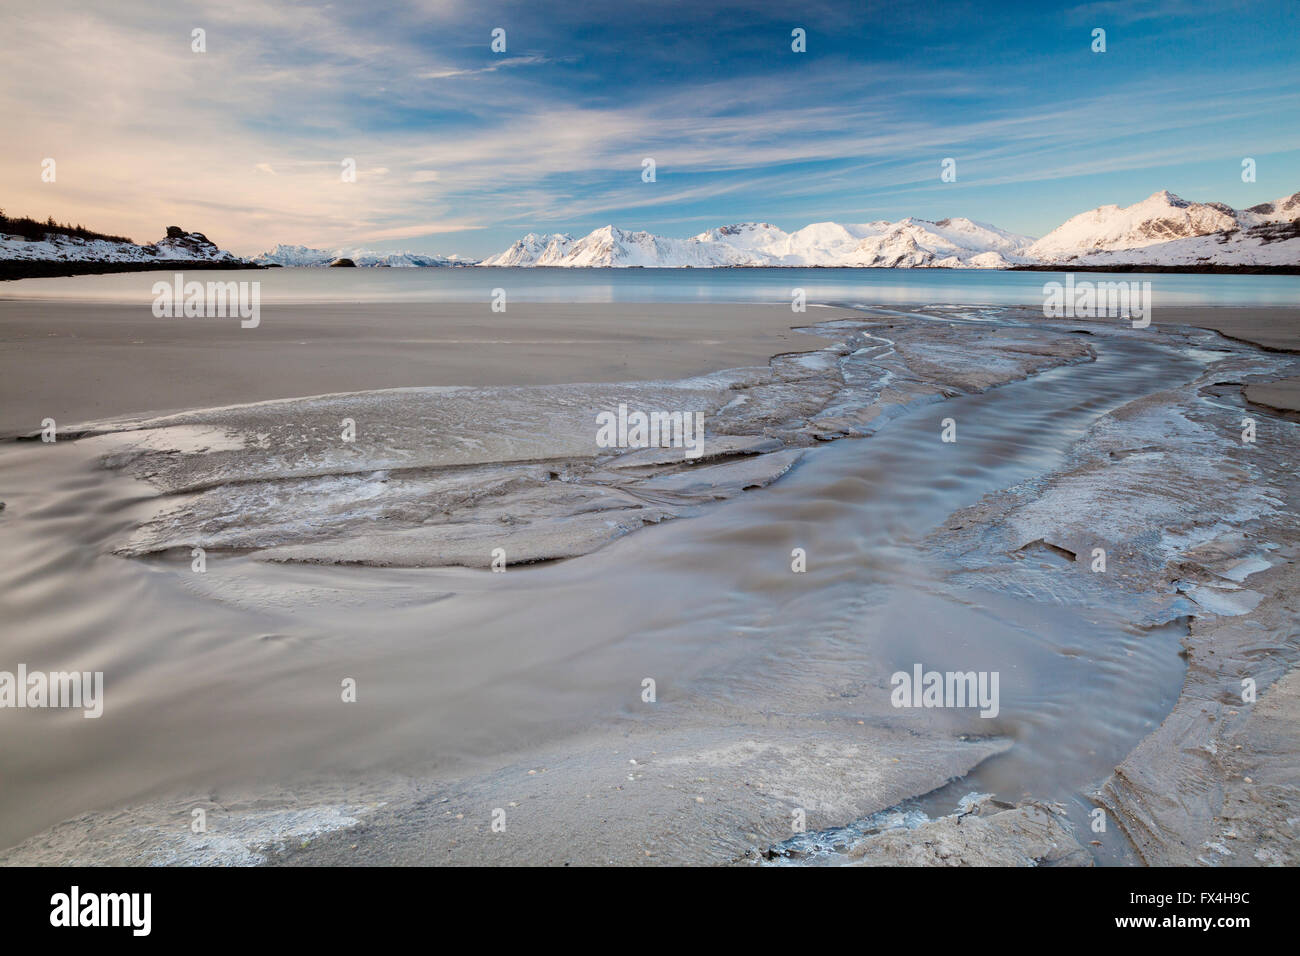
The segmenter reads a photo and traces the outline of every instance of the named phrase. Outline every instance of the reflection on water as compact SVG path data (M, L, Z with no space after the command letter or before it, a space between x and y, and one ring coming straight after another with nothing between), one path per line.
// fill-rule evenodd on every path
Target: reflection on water
M712 269L406 268L402 269L280 269L202 273L208 278L257 280L261 283L261 302L489 302L495 288L506 288L509 301L570 302L790 302L793 288L803 288L809 302L893 304L1042 305L1044 283L1060 279L1064 273L930 269ZM1150 281L1156 309L1174 306L1290 306L1300 299L1300 276L1136 274L1095 274L1095 280ZM0 298L50 298L152 303L152 284L171 274L144 272L0 282Z

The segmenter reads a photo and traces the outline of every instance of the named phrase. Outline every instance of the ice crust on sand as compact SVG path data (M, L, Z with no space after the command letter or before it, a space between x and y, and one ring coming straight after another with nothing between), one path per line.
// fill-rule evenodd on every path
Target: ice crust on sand
M93 447L104 447L103 464L158 489L154 514L117 546L117 553L133 557L201 548L251 552L267 560L404 566L489 566L494 548L504 548L507 564L581 555L644 525L688 514L693 508L775 482L798 464L804 449L823 440L869 434L901 408L1000 385L1064 363L1090 360L1092 352L1082 339L1056 330L931 323L901 314L884 320L840 321L814 330L833 341L826 349L775 356L766 368L739 368L679 381L488 388L430 387L338 394L195 411L161 418L91 424L73 430ZM703 455L689 459L681 447L607 448L597 444L597 415L622 406L647 411L704 414ZM348 420L355 429L355 441L342 438Z

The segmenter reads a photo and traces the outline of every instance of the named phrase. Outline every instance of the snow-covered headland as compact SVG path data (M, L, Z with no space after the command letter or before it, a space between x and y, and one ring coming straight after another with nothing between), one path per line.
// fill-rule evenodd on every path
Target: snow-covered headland
M28 220L6 220L0 223L0 278L14 278L174 268L248 268L253 266L245 260L219 247L200 232L185 230L177 226L168 227L163 238L148 244L138 244L120 237L108 237L80 229L76 230L51 224L45 229L33 230ZM13 231L5 230L11 222Z

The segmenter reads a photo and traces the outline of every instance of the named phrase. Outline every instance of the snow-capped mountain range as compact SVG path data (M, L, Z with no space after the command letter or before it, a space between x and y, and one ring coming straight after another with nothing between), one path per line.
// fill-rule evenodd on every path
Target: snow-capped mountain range
M1300 193L1239 211L1220 203L1195 203L1163 191L1129 207L1103 206L1074 217L1038 240L967 219L881 221L864 224L815 223L789 234L768 223L746 223L717 228L683 240L606 226L578 239L567 234L527 235L504 251L481 262L480 266L645 267L793 266L915 268L1006 268L1019 265L1300 265Z
M503 252L479 263L484 266L641 267L795 266L1003 268L1018 262L1032 239L959 217L937 222L908 218L895 223L881 221L865 224L814 223L790 234L768 223L747 223L716 228L686 239L674 239L607 226L577 240L566 234L543 235L529 234Z

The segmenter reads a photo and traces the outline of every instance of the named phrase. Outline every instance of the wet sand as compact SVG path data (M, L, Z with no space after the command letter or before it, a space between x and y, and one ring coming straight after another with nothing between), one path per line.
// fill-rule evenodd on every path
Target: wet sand
M1266 349L1287 352L1300 352L1300 309L1272 308L1248 308L1236 309L1187 307L1170 311L1169 320L1213 330L1235 340L1251 343ZM1249 385L1244 392L1250 402L1285 412L1300 413L1300 377L1287 377L1267 382Z

